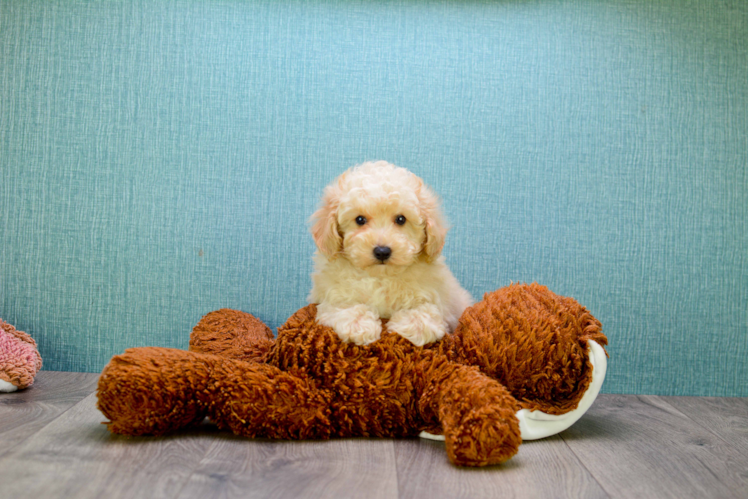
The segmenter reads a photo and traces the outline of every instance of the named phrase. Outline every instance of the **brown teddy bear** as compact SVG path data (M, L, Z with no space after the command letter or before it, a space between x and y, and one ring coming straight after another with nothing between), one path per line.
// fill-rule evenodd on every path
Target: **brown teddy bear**
M315 322L316 305L301 308L279 329L276 339L268 327L250 314L224 309L207 314L192 331L189 351L156 347L134 348L114 357L103 371L98 383L98 407L109 420L109 431L130 435L159 435L202 422L207 417L219 427L243 436L277 439L322 439L359 436L388 437L443 436L449 458L457 465L479 466L504 462L516 453L525 433L539 437L556 431L573 423L580 400L596 396L600 379L591 390L594 371L589 345L607 345L600 323L574 299L557 296L542 285L514 284L489 294L464 312L454 333L433 344L418 347L384 327L381 339L364 347L341 342L333 330ZM551 429L533 429L533 415L537 422L551 422Z

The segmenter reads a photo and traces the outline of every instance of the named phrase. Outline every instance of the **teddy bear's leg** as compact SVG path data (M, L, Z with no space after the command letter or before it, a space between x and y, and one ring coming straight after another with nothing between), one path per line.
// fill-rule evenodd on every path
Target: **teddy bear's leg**
M210 401L209 418L221 428L230 430L238 435L253 438L286 439L329 439L332 435L332 428L330 419L331 393L317 389L314 382L303 375L296 375L283 371L272 365L226 360L214 372L208 390Z
M426 382L419 400L420 415L431 429L443 432L449 459L457 465L476 466L503 463L516 453L521 442L519 423L515 415L521 406L500 383L483 374L476 368L448 362L438 362L424 368Z
M128 349L122 354L113 357L104 369L99 379L97 391L98 407L110 421L107 425L111 432L128 435L161 435L202 421L206 414L206 405L196 396L205 390L210 379L210 363L201 362L199 355L176 349L146 347Z
M253 315L232 309L223 309L207 313L190 333L189 351L218 355L231 358L261 363L265 361L274 343L274 338L271 329Z
M523 431L523 439L536 439L560 432L575 422L589 407L599 391L605 375L606 355L603 347L607 342L600 323L588 311L572 298L558 296L545 287L535 284L515 284L485 295L483 299L465 311L454 334L448 341L447 351L451 360L477 366L485 373L503 384L520 403L523 409L518 413Z
M108 427L112 432L130 435L160 435L201 422L207 416L221 428L226 428L245 436L279 438L329 437L328 399L316 391L310 382L268 365L237 360L215 355L164 348L129 348L124 354L114 357L103 371L98 383L98 407L109 420Z

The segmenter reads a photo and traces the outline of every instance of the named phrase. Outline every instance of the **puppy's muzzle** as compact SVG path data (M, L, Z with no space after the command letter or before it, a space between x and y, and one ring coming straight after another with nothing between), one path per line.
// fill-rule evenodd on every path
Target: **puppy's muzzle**
M373 249L373 253L376 259L383 263L391 257L392 251L390 247L384 246L377 246Z

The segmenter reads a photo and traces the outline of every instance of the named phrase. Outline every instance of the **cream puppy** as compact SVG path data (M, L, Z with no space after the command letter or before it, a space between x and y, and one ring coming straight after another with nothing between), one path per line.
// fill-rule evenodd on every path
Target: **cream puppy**
M389 319L388 330L395 332L419 346L438 340L454 329L464 309L473 303L470 293L463 289L447 267L441 254L447 230L439 209L439 200L419 177L402 168L381 161L364 163L348 170L324 190L321 207L312 215L312 233L318 249L314 258L315 264L309 301L317 304L317 322L333 328L341 340L361 345L369 344L379 339L382 331L380 319Z

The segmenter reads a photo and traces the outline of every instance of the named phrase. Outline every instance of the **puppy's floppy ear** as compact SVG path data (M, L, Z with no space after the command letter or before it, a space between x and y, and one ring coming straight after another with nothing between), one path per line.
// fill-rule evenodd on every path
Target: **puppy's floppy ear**
M440 254L444 245L448 228L440 209L440 205L438 197L431 192L426 186L422 186L418 195L421 207L421 212L424 222L424 227L426 236L423 248L423 252L426 256L429 262L435 260Z
M310 220L313 224L311 230L314 240L320 252L329 257L333 256L342 249L343 240L339 230L337 219L337 215L339 202L338 190L333 186L328 186L325 190L322 200L322 206L311 216Z

